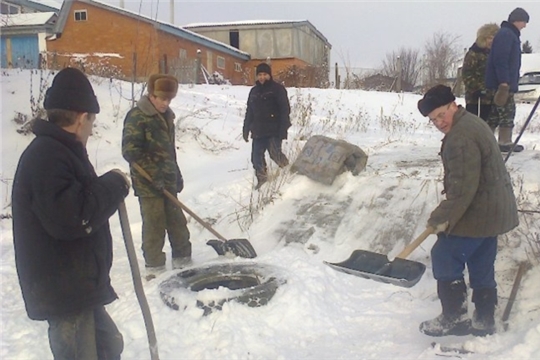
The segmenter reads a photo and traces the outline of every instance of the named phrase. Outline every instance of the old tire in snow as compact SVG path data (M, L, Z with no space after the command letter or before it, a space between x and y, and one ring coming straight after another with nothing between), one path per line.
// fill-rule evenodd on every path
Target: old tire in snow
M221 288L227 288L227 292L217 291L217 296L205 296L204 300L197 299L197 306L204 309L204 316L215 310L221 310L223 303L230 301L236 301L251 307L257 307L266 305L274 295L278 287L287 282L284 278L282 269L268 265L253 263L227 263L187 269L179 272L162 282L159 286L160 295L165 304L175 310L179 310L179 305L174 296L180 296L177 290L183 288L196 292Z

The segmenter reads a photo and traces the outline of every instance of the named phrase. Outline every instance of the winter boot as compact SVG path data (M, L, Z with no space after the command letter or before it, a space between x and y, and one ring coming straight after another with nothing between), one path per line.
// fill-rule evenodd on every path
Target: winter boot
M263 184L267 182L268 181L268 177L266 167L264 170L260 171L256 171L256 177L258 182L257 183L255 187L255 190L259 190Z
M497 303L497 288L485 288L483 289L475 289L473 292L472 301L475 305L475 310L473 316L472 328L471 331L474 336L483 336L495 334L495 325L494 314Z
M176 270L177 269L182 269L188 267L192 265L192 261L191 257L187 256L185 257L177 257L172 259L172 268Z
M468 316L467 311L467 289L463 279L452 281L437 281L437 288L438 294L442 307L442 314L431 320L425 321L420 324L420 331L429 336L437 337L451 335L462 336L470 334L471 321Z
M503 152L509 152L512 148L513 144L512 137L512 132L513 128L499 128L499 135L498 139L500 151ZM513 152L520 152L524 150L524 148L522 145L516 144L515 148L514 148Z
M166 270L165 265L161 265L163 266L154 266L156 267L146 266L145 269L145 278L148 282L149 281L154 279Z

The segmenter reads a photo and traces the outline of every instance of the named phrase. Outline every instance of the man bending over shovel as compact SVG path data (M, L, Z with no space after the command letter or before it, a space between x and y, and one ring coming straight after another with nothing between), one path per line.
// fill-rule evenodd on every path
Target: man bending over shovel
M441 154L444 170L444 193L446 197L431 214L427 224L437 230L438 238L431 251L433 273L437 283L437 291L442 307L442 314L431 320L420 323L420 332L430 336L461 335L470 334L484 336L495 332L494 312L497 301L497 292L494 271L494 264L497 251L497 236L518 226L517 207L510 178L500 153L498 145L488 125L482 120L455 103L455 97L448 86L438 85L429 90L418 103L418 110L425 116L445 135L442 141ZM473 290L472 300L475 306L472 324L467 313L467 289L464 279L465 264L468 268L470 285Z

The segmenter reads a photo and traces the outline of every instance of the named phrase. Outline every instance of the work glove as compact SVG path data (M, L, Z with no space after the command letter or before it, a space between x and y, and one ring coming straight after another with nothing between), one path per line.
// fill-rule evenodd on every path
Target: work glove
M126 173L125 174L122 170L115 168L116 169L112 169L111 172L118 174L123 178L125 182L126 194L128 193L131 186L131 183L129 178Z
M245 142L249 142L249 130L243 129L243 138Z
M436 225L429 225L428 223L428 226L430 226L434 229L433 233L436 234L443 232L446 232L447 228L448 230L449 223L447 220L446 222Z
M500 84L494 96L493 102L498 106L501 107L505 105L507 103L509 95L509 85L507 84Z
M178 193L182 192L182 191L184 187L184 181L182 176L177 176L177 191Z

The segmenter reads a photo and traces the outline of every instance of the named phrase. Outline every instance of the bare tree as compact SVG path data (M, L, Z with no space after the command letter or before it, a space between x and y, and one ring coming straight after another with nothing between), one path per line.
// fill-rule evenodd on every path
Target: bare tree
M423 65L426 77L427 86L431 86L444 81L450 76L454 66L460 57L462 52L459 42L460 37L443 32L436 32L431 39L426 42L425 51L424 63Z
M382 64L382 73L387 76L396 77L399 75L399 61L401 61L401 73L402 75L401 80L406 83L415 86L419 77L421 69L421 65L419 57L419 50L417 49L406 48L402 47L398 51L394 51L386 54L386 58Z

